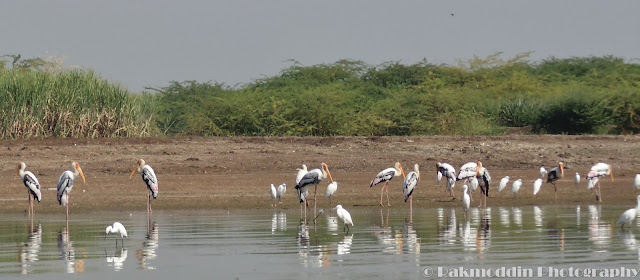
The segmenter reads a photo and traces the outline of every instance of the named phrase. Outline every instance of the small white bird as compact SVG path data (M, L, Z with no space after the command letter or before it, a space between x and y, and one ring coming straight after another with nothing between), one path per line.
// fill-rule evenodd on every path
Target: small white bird
M272 199L273 200L277 199L277 192L275 187L274 184L271 184L270 187L270 192Z
M517 192L518 192L522 184L522 179L519 179L513 182L511 190L513 194L517 196Z
M470 197L468 193L468 187L465 183L465 185L463 185L463 192L462 203L465 214L466 213L470 206Z
M506 177L502 178L500 182L499 181L498 192L502 192L505 189L508 182L510 178L509 176L504 176Z
M543 182L542 178L538 178L538 179L534 181L533 188L533 193L535 196L539 192Z
M625 211L620 217L617 221L617 224L621 224L621 229L624 229L624 224L630 225L632 221L636 218L637 214L640 209L640 195L638 195L637 198L637 204L636 208L632 208Z
M286 192L286 183L283 183L279 185L276 191L276 195L279 200L281 201L281 200L284 196Z
M544 168L546 167L542 166L539 171L540 173L540 178L544 178L545 176L546 173L547 175L548 171Z
M439 184L443 176L443 175L439 170L436 175L436 183Z
M350 213L340 205L338 205L335 207L337 214L338 218L339 218L342 220L347 231L348 232L349 227L348 225L354 226ZM345 231L344 227L343 230L344 231Z
M338 182L336 181L332 181L327 187L325 194L325 198L329 197L329 204L331 204L331 199L337 190L338 186Z
M470 179L469 177L469 182L470 186L469 188L470 192L475 192L477 189L479 185L478 181L476 177L471 177Z
M636 189L640 188L640 174L636 174L636 175L633 182L633 188Z
M579 185L581 178L578 172L576 172L574 179L574 183L576 186Z
M123 242L123 238L128 236L125 227L119 222L113 222L115 223L111 226L106 227L105 235L108 234L113 233L117 235L117 234L120 234L120 238L121 238ZM116 237L116 246L117 244L117 236Z

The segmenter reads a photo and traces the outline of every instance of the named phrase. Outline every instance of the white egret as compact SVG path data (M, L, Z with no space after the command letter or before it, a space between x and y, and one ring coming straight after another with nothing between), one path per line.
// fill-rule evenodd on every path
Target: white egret
M518 179L512 183L511 191L516 197L518 192L522 184L522 179Z
M575 186L578 186L580 182L581 178L578 172L575 173L574 182Z
M470 206L470 197L468 193L468 187L465 183L465 185L463 185L463 192L462 203L465 214L467 212Z
M545 176L548 172L545 168L546 167L542 166L539 171L540 173L540 178L544 178Z
M338 205L335 207L338 218L339 218L342 220L347 231L348 232L349 227L348 225L354 226L350 213L340 205ZM343 231L345 230L343 227Z
M270 188L270 192L272 200L278 199L277 198L277 191L273 183L272 185L271 183Z
M498 192L502 192L506 187L507 183L508 183L510 178L509 176L504 176L499 183L498 190Z
M124 237L128 237L127 234L127 232L124 226L119 222L114 222L114 224L110 226L106 227L105 235L111 233L116 234L116 246L117 244L117 235L119 234L123 242Z
M276 194L277 198L281 201L284 196L286 192L286 183L282 183L277 187Z
M57 188L57 198L60 205L66 205L66 218L68 222L69 210L69 205L70 193L74 185L75 178L80 175L84 183L86 183L86 180L82 170L78 162L72 162L73 172L69 170L63 172L59 178Z
M370 183L370 188L380 183L385 182L381 189L380 206L383 206L382 201L383 194L386 190L388 206L391 206L389 201L388 188L388 182L394 178L400 175L404 178L406 177L404 171L400 162L396 162L394 166L395 167L387 168L378 173L374 179Z
M637 207L633 208L627 210L621 215L617 221L617 224L621 224L621 229L624 229L624 224L631 225L631 222L636 218L637 214L640 209L640 195L638 195L637 198Z
M640 174L636 174L633 182L633 188L636 189L640 188Z
M145 183L148 188L147 213L152 213L151 202L151 198L156 199L158 195L158 181L155 173L151 166L147 165L143 159L139 159L133 169L130 175L130 180L136 172L141 173L142 179Z
M329 197L329 204L331 204L331 199L337 190L338 186L338 182L336 181L330 182L326 189L325 194L325 198Z
M533 184L533 194L536 195L540 190L543 182L542 178L539 178L535 180Z
M18 164L18 168L14 177L19 175L28 191L29 206L28 207L28 215L31 216L34 214L33 204L33 200L41 201L42 196L41 191L41 187L36 177L33 173L29 171L25 171L27 165L23 162Z

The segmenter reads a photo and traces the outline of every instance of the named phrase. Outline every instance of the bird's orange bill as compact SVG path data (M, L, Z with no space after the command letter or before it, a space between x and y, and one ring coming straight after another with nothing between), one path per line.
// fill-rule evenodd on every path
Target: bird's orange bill
M132 177L135 173L137 169L137 165L136 167L135 165L130 175L130 180Z
M79 173L82 178L84 183L86 183L85 175L84 175L83 171L78 163L76 163L76 167Z
M400 170L403 177L404 178L406 178L406 176L403 168L401 164L400 165Z
M610 168L610 176L612 180L613 182L614 180L614 178L612 170Z
M562 164L560 164L561 176L561 178L564 178L564 165Z
M335 182L334 181L328 168L328 165L324 164L323 167L327 173L331 181L331 182Z
M418 181L422 180L421 179L421 176L418 176Z

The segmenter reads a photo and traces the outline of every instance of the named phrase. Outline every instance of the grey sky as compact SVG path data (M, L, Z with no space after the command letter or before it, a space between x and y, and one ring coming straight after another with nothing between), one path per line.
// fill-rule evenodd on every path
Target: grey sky
M163 0L147 1L116 0L108 1L1 1L0 6L0 21L1 29L0 54L22 54L24 58L58 56L65 58L65 63L93 69L103 77L122 84L134 91L140 91L146 86L163 87L173 80L216 81L231 85L277 74L292 63L286 61L293 58L305 65L334 62L342 58L360 60L372 64L393 61L409 64L425 59L433 63L456 63L457 59L467 60L475 55L482 57L498 52L506 59L523 52L532 51L534 60L551 57L598 56L610 54L630 60L640 58L640 1L548 0L524 1L379 1L293 1L248 0L172 1Z

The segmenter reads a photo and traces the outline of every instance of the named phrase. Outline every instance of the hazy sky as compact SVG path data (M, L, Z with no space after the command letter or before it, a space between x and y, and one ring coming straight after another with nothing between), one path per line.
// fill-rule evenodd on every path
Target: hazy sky
M291 65L290 58L306 65L335 62L340 59L360 60L373 65L388 61L412 64L426 58L429 62L455 64L458 59L466 60L476 55L482 57L504 51L503 58L508 59L519 53L531 51L533 60L556 57L615 55L630 60L640 58L640 1L594 0L470 1L379 1L321 0L317 1L237 0L169 1L165 0L143 1L121 0L99 1L1 1L0 6L0 54L21 54L27 58L52 56L65 57L65 63L93 69L103 77L122 84L134 91L141 91L145 86L162 87L173 81L193 80L222 82L231 86L278 74L283 69Z

